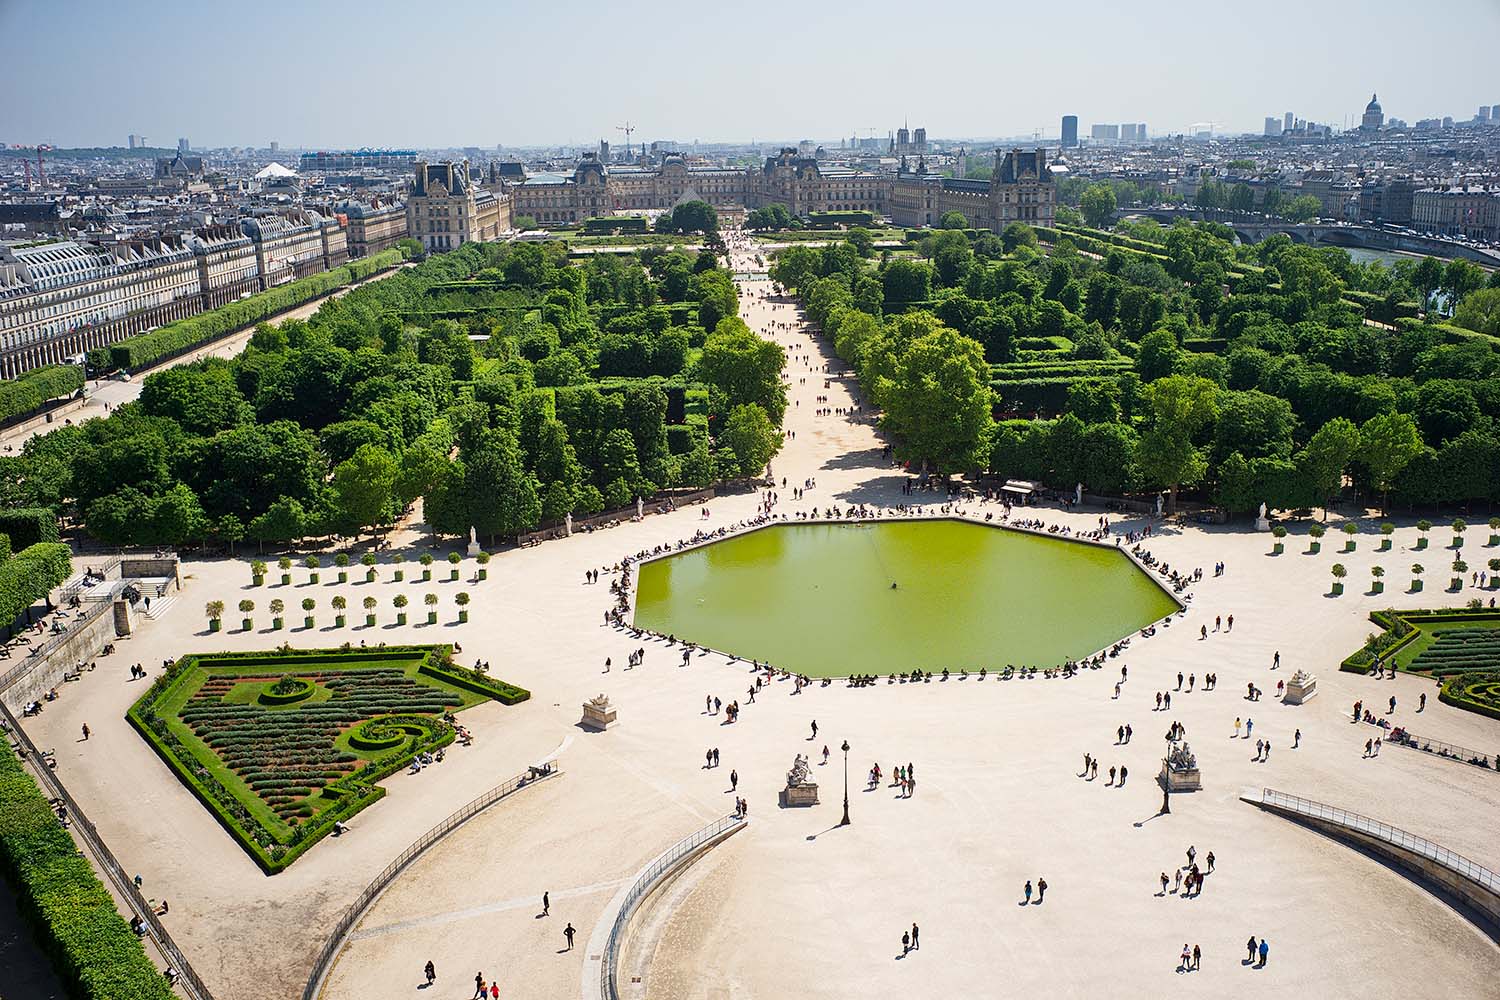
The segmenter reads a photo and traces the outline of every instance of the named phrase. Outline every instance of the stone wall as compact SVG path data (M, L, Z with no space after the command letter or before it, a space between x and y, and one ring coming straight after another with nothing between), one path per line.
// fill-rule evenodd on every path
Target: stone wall
M41 699L46 691L63 683L63 674L74 669L79 661L92 661L106 644L116 638L116 620L111 601L93 603L87 607L90 616L81 627L76 629L46 655L32 658L38 660L29 672L0 695L8 708L19 714L26 703Z

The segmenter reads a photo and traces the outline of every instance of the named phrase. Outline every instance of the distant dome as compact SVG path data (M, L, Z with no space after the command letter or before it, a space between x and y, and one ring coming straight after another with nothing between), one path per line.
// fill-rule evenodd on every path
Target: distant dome
M1378 102L1376 95L1372 93L1372 98L1366 108L1366 112L1382 112L1382 108Z

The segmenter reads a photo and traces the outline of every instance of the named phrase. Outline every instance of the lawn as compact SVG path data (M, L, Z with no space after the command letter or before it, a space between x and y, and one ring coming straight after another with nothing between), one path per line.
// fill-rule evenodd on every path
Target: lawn
M1382 627L1382 632L1373 634L1363 647L1342 661L1341 669L1367 673L1377 650L1386 666L1394 664L1397 669L1440 676L1452 670L1441 661L1455 656L1459 647L1474 644L1473 652L1488 651L1491 646L1500 647L1500 642L1485 643L1490 633L1500 630L1500 613L1490 609L1454 609L1403 611L1383 611L1370 613L1371 621ZM1500 658L1489 664L1489 669L1500 669Z
M267 653L190 655L176 662L129 711L127 718L265 870L278 872L330 830L385 794L376 782L408 764L418 754L451 743L456 729L442 717L492 698L513 705L528 693L451 663L449 646L411 646L382 649L283 650Z

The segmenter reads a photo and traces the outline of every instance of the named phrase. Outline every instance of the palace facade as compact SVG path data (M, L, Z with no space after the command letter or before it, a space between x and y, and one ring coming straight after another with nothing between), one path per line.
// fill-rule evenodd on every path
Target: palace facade
M469 163L465 160L434 163L417 162L406 205L407 235L420 241L428 252L453 250L468 242L494 240L511 229L512 199L493 163L483 179L472 177Z

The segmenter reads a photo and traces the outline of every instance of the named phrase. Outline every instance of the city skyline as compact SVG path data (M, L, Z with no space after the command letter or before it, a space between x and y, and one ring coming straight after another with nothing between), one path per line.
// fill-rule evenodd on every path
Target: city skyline
M570 16L608 24L609 32L573 34L565 50L526 42L550 30L540 8L510 4L471 7L462 33L418 8L384 1L367 4L354 24L337 9L267 4L225 44L224 26L175 1L140 10L88 2L61 8L25 0L0 6L0 33L22 41L11 61L18 79L47 80L47 86L0 117L0 142L68 146L124 146L132 133L170 149L184 135L197 147L281 145L285 149L372 146L419 148L586 145L603 138L623 146L619 125L632 122L635 141L770 142L886 134L907 122L937 138L1058 136L1061 116L1075 113L1085 136L1093 123L1148 122L1154 136L1213 126L1222 133L1258 133L1265 118L1293 108L1299 118L1354 127L1371 91L1380 93L1387 118L1469 117L1479 105L1500 102L1500 83L1486 77L1488 41L1500 30L1500 7L1482 0L1449 3L1447 19L1472 23L1437 50L1410 51L1398 26L1408 9L1391 1L1306 8L1283 2L1257 12L1253 31L1237 15L1174 5L1150 23L1116 23L1109 8L1087 3L1060 38L1049 10L973 8L925 23L911 23L909 8L880 1L861 9L857 24L835 9L806 10L772 0L758 23L796 25L769 45L746 33L734 13L670 2L653 5L652 16L629 16L589 0L574 6ZM66 38L85 51L123 51L127 59L83 61L58 74L53 41ZM904 71L924 51L941 60L940 75ZM989 47L994 37L1056 38L1052 45ZM1318 44L1289 44L1286 32ZM383 77L368 67L396 67Z

